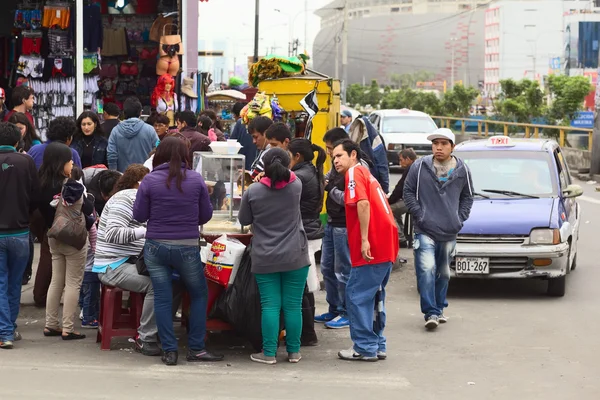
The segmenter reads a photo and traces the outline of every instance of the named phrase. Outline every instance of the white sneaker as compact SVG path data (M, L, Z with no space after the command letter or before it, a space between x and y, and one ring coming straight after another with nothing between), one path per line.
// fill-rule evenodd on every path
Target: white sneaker
M448 317L443 314L442 314L438 317L439 323L447 323L449 319L449 317Z
M425 325L425 328L429 330L432 330L437 328L439 324L439 320L438 316L433 315L427 318Z
M370 357L364 356L356 352L355 352L353 348L347 350L343 350L338 353L338 357L344 360L357 361L377 362L380 359L376 356L374 357Z

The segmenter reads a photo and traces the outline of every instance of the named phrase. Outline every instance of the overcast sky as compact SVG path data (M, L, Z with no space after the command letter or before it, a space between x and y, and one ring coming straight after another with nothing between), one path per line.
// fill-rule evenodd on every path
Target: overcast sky
M211 0L199 3L199 39L206 41L208 47L212 41L214 47L223 47L216 42L227 42L228 46L224 48L214 48L205 50L220 50L234 52L235 57L245 57L253 54L254 39L254 0ZM308 12L304 13L305 5L305 0L260 0L260 36L259 54L263 56L267 48L275 47L278 54L287 55L288 45L290 34L290 20L293 27L293 37L299 39L301 43L299 52L305 51L304 34L306 22L308 29L308 50L311 54L313 41L320 28L319 18L314 15L315 10L327 4L332 0L306 0L308 7ZM282 13L274 11L278 8Z

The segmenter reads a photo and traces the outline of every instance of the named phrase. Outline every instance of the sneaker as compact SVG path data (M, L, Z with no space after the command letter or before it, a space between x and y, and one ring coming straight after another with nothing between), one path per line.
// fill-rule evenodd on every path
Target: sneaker
M80 311L79 319L83 321L84 319L83 310Z
M262 353L256 353L251 355L251 360L255 362L260 363L271 365L273 365L277 362L275 357L272 357L264 355L264 353L260 352Z
M428 317L425 324L425 328L429 330L433 330L437 328L439 324L439 320L438 316L433 315L429 317Z
M325 327L331 329L340 329L347 328L351 325L349 321L346 317L338 316L337 317L330 321L326 323L325 322Z
M161 359L164 364L168 366L173 366L177 365L178 357L178 352L176 351L167 351L169 352L165 352L162 356Z
M22 340L22 336L19 331L14 331L14 335L13 333L14 338L13 341L18 341Z
M375 356L376 357L372 357L364 356L356 352L355 352L353 348L347 350L343 350L338 353L338 356L340 359L352 361L360 361L375 362L379 360L379 358Z
M85 329L98 329L99 324L97 320L90 321L90 322L83 320L81 326Z
M196 351L189 349L186 357L188 362L212 362L221 361L224 359L224 355L213 354L209 352L205 349Z
M0 341L0 349L12 349L13 347L13 342L11 341Z
M314 317L314 321L320 323L325 323L331 321L337 317L339 315L332 313L329 312L322 314Z
M378 351L377 354L377 358L380 360L385 360L387 357L387 353L382 351Z
M443 314L442 314L438 317L439 323L447 323L449 319L449 317L448 317Z
M147 342L143 341L138 337L135 341L135 351L143 355L148 356L157 356L161 355L161 350L156 342ZM170 363L166 365L171 365Z
M291 363L298 363L302 358L301 354L299 353L288 353L288 361Z

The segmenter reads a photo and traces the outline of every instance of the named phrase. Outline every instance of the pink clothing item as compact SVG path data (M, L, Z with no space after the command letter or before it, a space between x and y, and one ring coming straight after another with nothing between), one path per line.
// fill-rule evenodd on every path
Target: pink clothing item
M282 189L297 179L297 177L294 173L290 171L290 177L289 181L285 182L281 181L276 184L275 187L276 190ZM271 188L271 179L265 176L265 177L261 178L260 183L263 184L268 187Z
M212 143L218 140L216 133L214 128L210 128L208 132L208 136Z

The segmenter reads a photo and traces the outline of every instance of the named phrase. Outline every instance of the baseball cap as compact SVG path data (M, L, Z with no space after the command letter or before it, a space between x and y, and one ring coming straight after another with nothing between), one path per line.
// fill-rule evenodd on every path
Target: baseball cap
M432 141L436 139L445 139L449 140L453 143L456 143L454 134L450 129L446 128L439 128L426 138L430 141Z
M341 112L341 116L348 117L352 118L353 117L352 113L348 110L344 110Z
M0 88L0 98L4 98L3 99L5 98L5 90L2 88Z

